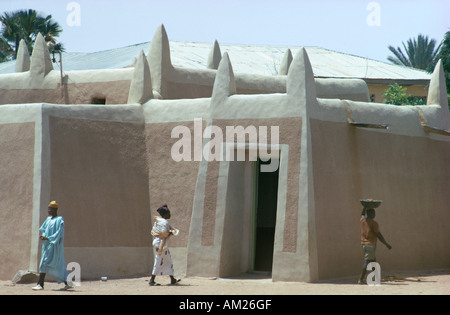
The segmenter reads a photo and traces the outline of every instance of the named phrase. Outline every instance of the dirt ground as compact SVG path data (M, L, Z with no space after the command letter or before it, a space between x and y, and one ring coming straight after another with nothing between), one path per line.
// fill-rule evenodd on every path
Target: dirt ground
M15 284L11 281L0 281L0 295L198 295L244 295L248 296L255 295L450 295L450 270L435 270L431 271L401 272L382 274L381 286L356 285L357 276L313 283L283 282L274 282L266 276L258 275L245 275L234 278L215 278L185 277L176 285L170 285L169 277L160 277L156 279L161 285L152 287L148 285L149 277L122 279L109 279L105 281L81 281L80 285L68 291L60 291L64 284L58 284L54 282L46 282L45 291L32 291L33 284Z

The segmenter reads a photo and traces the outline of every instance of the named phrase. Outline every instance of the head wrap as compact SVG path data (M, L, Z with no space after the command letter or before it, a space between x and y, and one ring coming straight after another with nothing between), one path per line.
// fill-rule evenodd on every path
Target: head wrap
M57 202L55 201L51 201L48 206L49 207L53 208L58 209L58 207L59 207Z
M165 216L166 214L170 214L170 211L167 205L168 204L164 204L164 205L157 209L157 211L161 216Z

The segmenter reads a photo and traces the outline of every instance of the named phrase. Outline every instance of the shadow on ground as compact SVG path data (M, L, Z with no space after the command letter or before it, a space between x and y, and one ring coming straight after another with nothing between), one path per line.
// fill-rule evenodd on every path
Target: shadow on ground
M436 270L412 271L396 271L382 272L381 277L381 283L389 285L405 285L409 282L436 282L432 280L426 279L424 278L426 277L444 275L450 274L450 269L438 269ZM344 277L340 278L324 280L317 281L313 283L334 284L356 284L359 278L359 274L354 276ZM368 270L368 275L370 272Z

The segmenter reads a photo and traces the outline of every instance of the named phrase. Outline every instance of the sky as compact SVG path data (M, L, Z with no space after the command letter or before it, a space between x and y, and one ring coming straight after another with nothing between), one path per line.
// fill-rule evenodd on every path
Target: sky
M34 9L45 15L51 15L64 29L58 40L63 43L67 52L93 52L117 48L151 41L158 26L164 24L170 41L213 43L215 39L221 44L262 45L290 47L309 46L316 46L336 51L382 61L386 61L391 54L388 48L389 44L396 47L419 34L426 35L441 42L446 32L450 30L450 0L266 0L0 0L0 14L21 9Z

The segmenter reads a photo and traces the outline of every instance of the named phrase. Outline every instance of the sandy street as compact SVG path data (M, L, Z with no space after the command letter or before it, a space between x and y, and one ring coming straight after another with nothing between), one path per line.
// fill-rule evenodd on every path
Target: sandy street
M194 277L183 278L178 285L169 285L169 277L156 278L161 285L152 287L148 285L149 277L125 279L110 279L106 281L82 281L80 286L68 291L60 291L64 284L58 284L54 282L47 282L44 291L32 291L33 284L14 284L10 281L0 281L0 295L234 295L243 295L247 296L256 295L450 295L450 270L433 270L435 271L399 272L383 275L381 286L356 285L357 276L316 283L274 282L270 279L260 276L250 275L234 278L219 279Z

